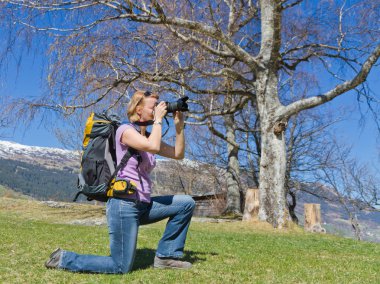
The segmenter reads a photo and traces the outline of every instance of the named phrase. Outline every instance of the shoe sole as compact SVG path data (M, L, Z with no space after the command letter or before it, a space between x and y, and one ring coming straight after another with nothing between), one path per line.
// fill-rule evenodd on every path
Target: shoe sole
M45 267L49 269L52 269L57 268L54 264L54 266L50 264L54 259L55 261L55 256L56 258L58 251L60 254L61 250L62 249L58 248L57 249L53 251L50 255L48 260L45 263Z
M167 266L163 266L153 265L153 268L156 269L173 269L184 270L192 268L193 267L182 268L184 267L177 267Z

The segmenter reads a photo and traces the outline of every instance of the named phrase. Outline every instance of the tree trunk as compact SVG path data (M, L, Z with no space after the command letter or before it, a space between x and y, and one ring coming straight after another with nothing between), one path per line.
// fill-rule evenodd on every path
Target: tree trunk
M351 224L355 234L356 239L359 241L363 240L362 239L362 235L361 228L358 221L357 215L355 214L350 213L350 218Z
M261 152L259 182L260 205L259 216L260 220L269 222L276 228L283 228L288 223L288 210L286 205L285 186L286 158L286 152L284 132L286 126L286 122L280 122L276 121L275 111L282 107L277 95L277 88L278 80L276 71L259 74L257 81L257 102L258 112L260 116L261 140Z
M321 215L320 204L305 203L304 206L304 228L306 231L320 233L326 233L326 231L321 225Z
M260 203L259 202L259 190L257 189L247 189L246 194L245 205L243 217L243 221L248 221L254 219L256 219L258 215Z
M320 204L306 203L304 205L304 229L307 231L311 231L313 226L322 224L321 223L321 217Z
M288 218L288 210L286 205L285 186L284 188L285 178L285 145L284 140L278 137L271 131L266 131L262 133L262 149L260 167L260 182L259 186L260 192L260 204L259 219L269 222L276 228L281 228L286 225Z
M299 223L298 217L296 215L295 210L297 202L296 201L296 193L292 191L292 190L288 188L286 191L291 197L292 200L290 204L288 201L288 208L290 216L293 222L297 224Z
M294 159L295 136L295 132L297 125L297 116L294 117L294 123L293 121L292 127L289 132L289 137L290 135L289 141L287 145L287 163L285 177L285 193L287 198L288 194L291 198L291 201L287 200L286 200L290 216L293 222L297 224L299 223L298 217L296 215L295 210L297 203L296 195L296 191L294 188L295 184L293 184L291 179L292 163Z
M261 43L259 57L261 65L259 70L257 67L255 86L256 84L256 102L260 121L261 139L261 157L260 162L259 185L260 202L259 219L271 223L274 228L281 228L287 225L288 218L288 210L286 205L285 186L286 158L286 153L284 132L287 121L279 121L278 112L285 107L280 103L278 96L278 86L279 82L278 77L279 64L281 41L281 5L279 1L271 0L260 0L261 20Z
M242 211L242 195L239 184L240 172L240 168L238 158L238 147L227 143L228 160L228 164L226 176L227 184L227 203L226 208L224 214L234 214L241 215ZM236 137L235 138L234 121L233 115L225 116L226 137L231 141L235 141Z

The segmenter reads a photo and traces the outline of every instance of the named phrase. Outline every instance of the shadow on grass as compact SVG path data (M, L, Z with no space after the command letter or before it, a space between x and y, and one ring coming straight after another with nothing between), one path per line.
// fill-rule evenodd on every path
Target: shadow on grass
M155 255L155 250L146 248L142 249L137 249L136 251L135 262L134 260L133 270L145 269L151 267L152 267ZM218 255L215 253L209 253L190 251L186 251L182 260L187 261L193 264L198 262L202 262L206 260L206 255Z

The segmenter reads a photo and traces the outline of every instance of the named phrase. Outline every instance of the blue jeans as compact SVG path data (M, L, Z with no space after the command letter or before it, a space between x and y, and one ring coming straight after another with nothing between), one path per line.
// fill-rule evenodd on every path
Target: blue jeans
M109 199L107 203L106 212L110 238L110 256L83 255L63 250L62 255L58 268L64 269L76 272L112 273L112 274L129 272L132 268L135 256L138 231L139 225L150 224L164 219L169 218L164 234L159 242L156 254L159 257L167 257L178 258L182 257L187 233L195 205L194 199L187 195L176 195L172 196L164 196L152 197L151 203L145 203L130 199L119 199L113 198Z

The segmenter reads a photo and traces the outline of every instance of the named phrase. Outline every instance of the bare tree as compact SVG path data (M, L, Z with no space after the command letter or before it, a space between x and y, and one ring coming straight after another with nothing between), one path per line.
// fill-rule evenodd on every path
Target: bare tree
M0 113L0 129L7 127L9 125L8 121L9 119L6 115L5 116L3 112L1 115ZM0 104L4 104L3 98L0 98Z
M186 124L193 125L188 136L191 140L191 145L189 155L192 159L213 164L226 169L225 177L227 181L227 206L225 212L227 214L241 214L241 208L240 193L241 189L237 181L240 177L239 173L240 165L237 158L239 145L234 136L234 127L233 123L227 123L226 117L218 117L210 116L206 118L203 117L203 111L202 114L190 114L189 116L196 119L199 122L189 122ZM212 101L213 105L221 103L221 105L228 103L228 99L231 100L231 96L226 96L224 102ZM208 108L211 102L203 102L202 105L203 108ZM231 134L223 134L227 132ZM233 115L228 115L229 117Z
M351 223L355 236L358 240L362 240L362 230L358 216L361 211L380 211L376 206L378 202L380 194L380 190L378 176L376 176L368 166L362 165L356 160L351 157L351 149L335 143L330 143L332 144L323 161L324 166L315 172L315 176L319 181L319 187L326 187L334 193L333 197L323 197L342 205Z
M363 83L380 56L379 31L379 1L361 1L349 4L344 1L315 1L283 0L238 1L228 0L198 2L182 1L23 1L9 0L2 3L3 13L12 15L15 22L22 25L23 30L17 29L21 38L32 30L43 30L56 35L51 51L54 60L52 72L49 78L53 96L36 103L31 106L59 109L69 113L78 108L90 107L103 101L105 96L116 104L132 89L141 86L155 86L179 95L185 90L193 99L202 96L234 94L254 100L260 128L260 206L259 218L279 228L286 225L288 217L285 195L286 167L286 153L284 132L291 117L307 109L318 107L344 94L353 95L352 89L370 105L374 96ZM305 98L282 101L278 87L286 83L288 78L300 71L320 72L320 79L330 76L333 80L326 92L311 88ZM241 109L241 103L226 110L209 110L209 114L229 114ZM222 83L227 78L234 80L231 89L227 90Z
M227 182L227 204L224 214L241 215L244 204L244 199L245 189L250 186L257 187L258 181L256 173L258 173L257 148L258 139L252 139L252 117L255 117L255 109L246 104L245 108L240 110L234 114L230 114L219 117L209 116L205 123L188 123L198 127L193 127L191 134L192 138L191 156L195 159L215 164L218 166L226 169L225 177ZM222 101L212 100L212 104L221 108L227 109L236 103L237 98L231 95L226 95ZM204 130L199 130L199 125L205 125ZM191 115L189 116L194 117L198 120L203 120L198 116ZM202 105L207 108L206 103ZM249 178L246 177L249 173Z

